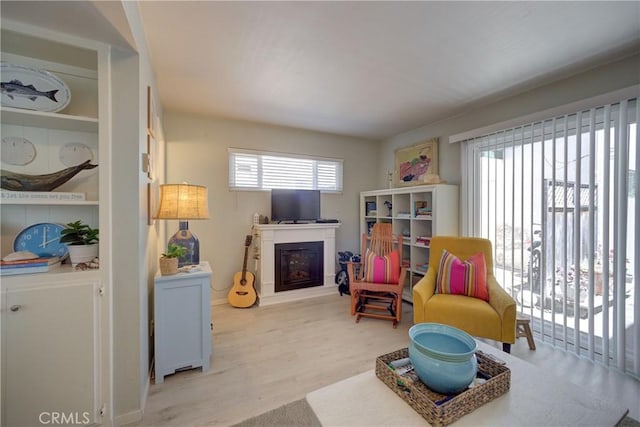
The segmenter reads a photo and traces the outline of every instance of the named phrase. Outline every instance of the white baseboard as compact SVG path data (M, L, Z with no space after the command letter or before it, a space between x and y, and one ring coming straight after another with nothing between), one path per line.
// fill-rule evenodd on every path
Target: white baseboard
M330 286L321 286L313 288L307 288L283 292L270 296L258 298L258 306L266 306L286 302L290 302L310 298L338 293L337 285L332 285ZM226 298L218 298L211 301L211 306L225 305L229 303Z
M149 373L141 397L141 409L117 416L114 421L114 426L122 426L142 420L150 388L151 378L151 374L154 364L154 360L151 361Z
M265 296L261 296L259 299L259 306L266 306L275 304L296 301L321 296L333 294L337 294L338 287L333 284L329 286L323 286L299 289L277 293L273 295Z

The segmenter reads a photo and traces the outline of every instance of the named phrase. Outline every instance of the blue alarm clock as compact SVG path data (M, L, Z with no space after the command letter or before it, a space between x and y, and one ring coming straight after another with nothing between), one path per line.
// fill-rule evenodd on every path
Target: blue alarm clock
M60 242L61 232L64 228L62 225L53 223L39 223L28 226L17 234L14 240L13 247L15 251L29 251L41 257L52 257L56 256L62 258L67 255L68 251L67 245Z

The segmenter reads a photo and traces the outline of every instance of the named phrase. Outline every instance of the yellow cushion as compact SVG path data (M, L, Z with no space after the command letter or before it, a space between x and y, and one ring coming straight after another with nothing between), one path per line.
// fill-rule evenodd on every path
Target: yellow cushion
M431 322L449 324L461 329L474 336L482 337L502 341L502 333L501 320L498 314L488 303L481 299L461 295L443 294L436 294L430 298L425 309L425 322Z

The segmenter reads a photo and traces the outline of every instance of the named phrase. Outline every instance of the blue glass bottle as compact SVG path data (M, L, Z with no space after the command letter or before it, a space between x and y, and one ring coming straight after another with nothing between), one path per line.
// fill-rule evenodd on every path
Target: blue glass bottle
M179 221L179 229L170 239L168 243L182 246L187 249L186 255L184 257L180 257L178 266L182 267L186 265L199 265L199 239L188 229L188 221Z

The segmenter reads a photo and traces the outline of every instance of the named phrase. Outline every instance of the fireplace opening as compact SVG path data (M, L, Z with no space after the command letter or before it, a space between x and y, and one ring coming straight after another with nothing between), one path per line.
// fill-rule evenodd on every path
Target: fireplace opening
M324 245L324 241L315 241L313 242L308 242L275 244L275 292L279 292L318 286L323 286Z

